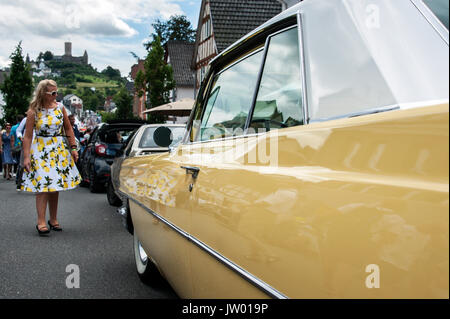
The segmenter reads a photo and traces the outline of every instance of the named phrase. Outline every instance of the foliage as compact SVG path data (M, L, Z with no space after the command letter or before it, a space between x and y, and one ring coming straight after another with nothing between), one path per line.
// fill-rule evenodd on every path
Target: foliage
M144 91L148 93L149 105L147 104L147 108L150 108L165 104L170 102L169 98L171 90L176 86L173 77L173 70L171 66L164 61L164 51L161 45L159 36L158 35L151 44L151 48L144 62L144 72L138 73L135 82L135 88L141 97ZM153 123L159 123L164 121L164 117L154 115L152 118Z
M6 77L4 82L0 89L4 96L5 106L4 108L6 121L13 123L16 121L17 115L25 113L28 109L33 87L30 66L25 63L22 51L21 43L20 41L15 50L10 57L12 61L10 75Z
M99 114L100 114L102 118L102 122L103 122L107 123L108 122L116 119L116 114L114 113L104 111L100 111Z
M47 51L43 54L42 59L43 57L44 61L48 61L52 60L54 56L53 56L52 52L48 51Z
M196 30L193 29L191 24L185 15L175 15L170 17L168 21L162 21L159 19L152 25L155 31L151 36L152 41L159 37L163 47L169 41L182 41L191 43L195 42L195 38ZM147 50L149 50L151 46L151 42L144 44Z
M132 109L133 98L129 93L125 87L122 87L119 92L115 95L113 99L116 104L117 108L115 115L116 115L116 118L123 119L133 119L134 117Z
M109 66L100 73L106 76L111 79L116 79L121 77L120 70L116 69L114 69L110 66Z
M105 102L105 98L102 93L96 90L94 91L89 88L85 87L78 90L73 94L75 94L83 100L83 106L85 110L88 110L97 111L97 110L99 106L103 106Z

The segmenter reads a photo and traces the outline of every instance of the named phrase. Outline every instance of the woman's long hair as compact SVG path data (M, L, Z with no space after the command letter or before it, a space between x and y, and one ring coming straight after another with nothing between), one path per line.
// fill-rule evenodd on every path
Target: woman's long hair
M47 79L40 81L36 88L34 92L33 98L30 104L30 108L35 114L42 110L44 102L44 96L48 86L53 86L57 87L57 83L52 80Z

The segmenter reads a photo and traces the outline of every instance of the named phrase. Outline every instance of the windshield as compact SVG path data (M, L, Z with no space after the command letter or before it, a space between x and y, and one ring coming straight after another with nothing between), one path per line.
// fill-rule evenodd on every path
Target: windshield
M143 134L139 144L139 148L158 148L161 146L159 146L155 143L153 139L153 135L155 131L158 127L149 127L147 128L146 128ZM167 127L171 130L172 134L172 143L169 145L173 147L179 143L180 143L184 135L185 129L185 127Z

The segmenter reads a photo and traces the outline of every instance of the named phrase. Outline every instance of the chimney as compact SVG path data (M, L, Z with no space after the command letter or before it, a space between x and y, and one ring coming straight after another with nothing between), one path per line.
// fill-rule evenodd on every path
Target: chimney
M65 55L68 56L72 56L72 43L70 42L65 42Z

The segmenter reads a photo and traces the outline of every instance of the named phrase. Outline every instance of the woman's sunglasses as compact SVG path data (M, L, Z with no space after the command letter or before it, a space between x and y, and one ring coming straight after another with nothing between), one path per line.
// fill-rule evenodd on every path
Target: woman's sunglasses
M51 92L45 92L45 93L50 95L55 96L58 94L58 91L53 91Z

